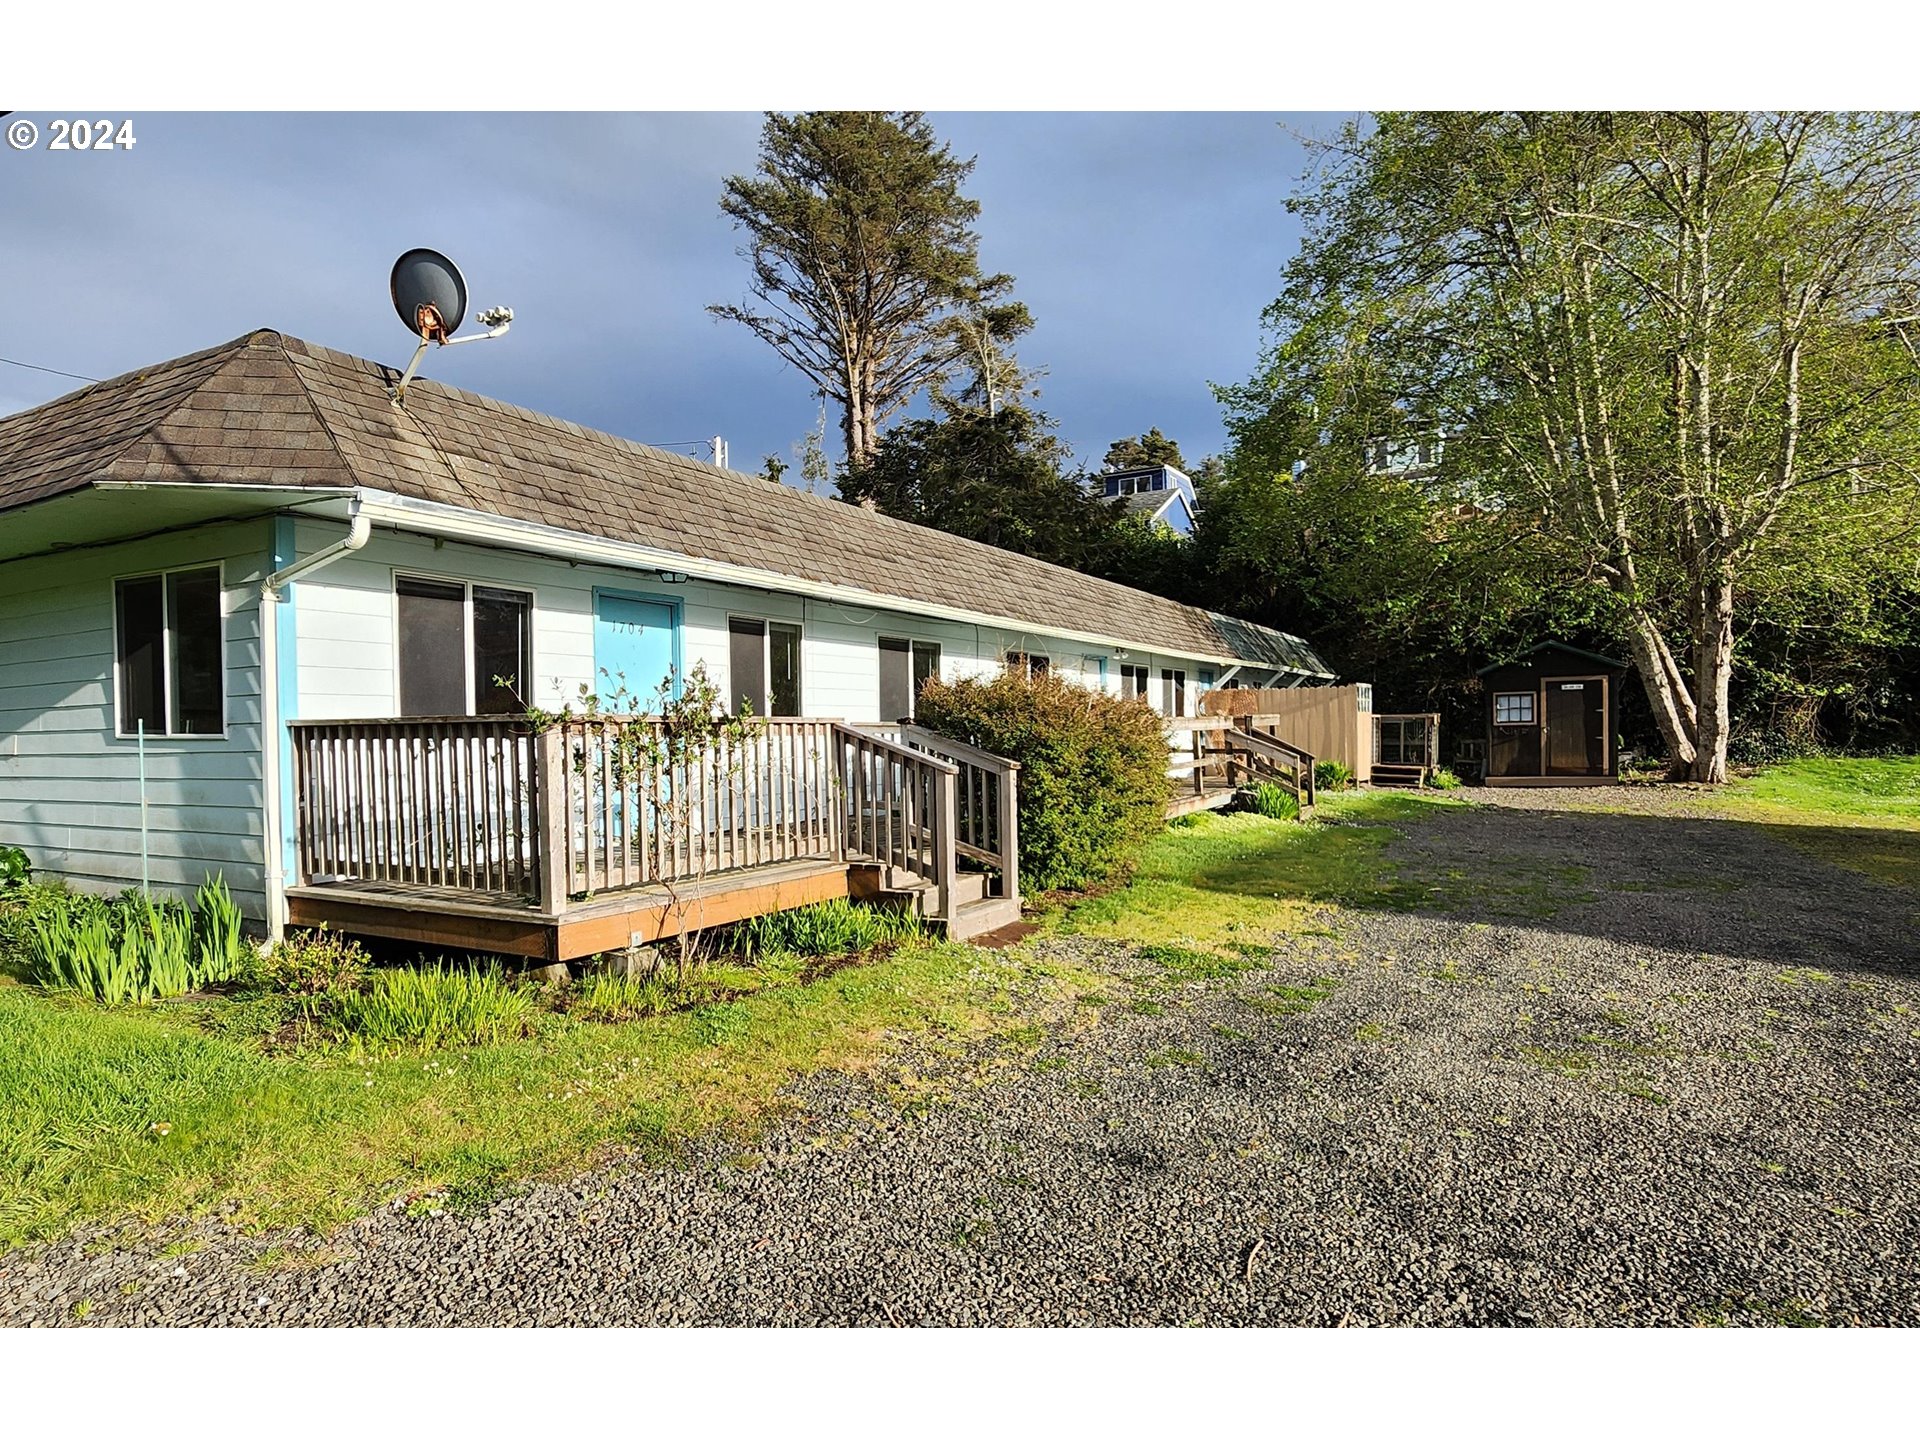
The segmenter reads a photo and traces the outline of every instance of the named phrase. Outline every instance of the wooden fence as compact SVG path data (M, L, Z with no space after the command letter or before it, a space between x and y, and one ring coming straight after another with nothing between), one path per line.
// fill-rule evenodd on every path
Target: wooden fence
M1212 689L1203 694L1202 707L1206 714L1231 717L1259 716L1267 730L1297 748L1324 760L1345 764L1357 780L1365 781L1374 764L1371 686L1355 684L1342 686L1305 686L1281 689Z

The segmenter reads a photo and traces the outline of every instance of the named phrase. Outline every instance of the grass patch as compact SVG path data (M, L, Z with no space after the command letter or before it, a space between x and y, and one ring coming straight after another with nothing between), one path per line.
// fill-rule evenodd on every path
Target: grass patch
M1333 978L1324 978L1303 986L1280 985L1266 987L1263 993L1240 996L1241 1003L1259 1013L1274 1016L1289 1016L1307 1013L1332 994L1339 982Z
M1779 828L1780 836L1822 860L1910 890L1920 890L1920 756L1867 759L1809 759L1783 763L1728 786L1723 799L1730 815Z
M1330 904L1404 910L1430 903L1423 887L1400 877L1397 867L1384 862L1379 851L1397 835L1392 823L1443 813L1453 802L1371 792L1329 796L1309 823L1271 820L1252 814L1197 814L1188 825L1167 828L1148 845L1131 885L1074 905L1050 922L1066 932L1197 951L1237 953L1302 929L1316 906Z
M1012 951L993 953L942 944L907 943L870 965L840 970L811 984L770 987L741 998L621 1024L587 1024L547 1015L531 1034L453 1052L370 1055L337 1051L274 1056L243 1036L209 1033L195 1004L116 1009L0 984L0 1245L58 1236L80 1222L118 1216L155 1220L234 1201L241 1225L305 1224L322 1230L391 1199L439 1193L452 1205L478 1204L515 1181L576 1167L610 1144L661 1152L714 1126L749 1134L791 1079L820 1068L871 1065L895 1032L929 1031L961 1041L1020 1026L1099 986L1102 977Z
M1204 1056L1189 1049L1171 1048L1148 1056L1145 1062L1149 1068L1181 1067L1186 1068L1206 1068L1208 1062Z

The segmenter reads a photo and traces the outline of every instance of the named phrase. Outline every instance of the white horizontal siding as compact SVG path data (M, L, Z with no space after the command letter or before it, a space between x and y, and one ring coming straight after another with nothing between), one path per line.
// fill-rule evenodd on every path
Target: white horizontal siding
M250 914L263 913L257 584L268 556L269 521L250 520L0 565L0 842L24 846L38 871L92 889L117 890L141 881L141 746L113 734L113 580L123 576L224 561L226 636L226 736L188 739L149 738L144 746L148 870L155 884L184 894L217 869Z
M296 619L299 715L310 720L392 716L397 710L394 584L396 573L418 574L531 590L535 598L531 702L547 709L578 701L580 685L603 694L611 683L595 674L593 649L595 588L669 601L681 607L683 666L702 664L723 693L730 693L728 619L737 615L798 624L802 630L802 711L859 722L879 720L878 640L883 635L938 643L942 649L941 673L946 679L997 674L1009 649L1047 656L1056 674L1098 685L1098 655L1082 645L1012 628L987 627L703 581L666 585L651 571L635 572L380 530L363 550L339 559L292 588ZM1170 665L1187 669L1191 713L1198 691L1195 667L1145 651L1108 653L1106 690L1118 694L1121 663L1151 665L1158 704L1160 671ZM342 526L302 521L296 528L297 551L306 555L340 538ZM644 697L660 677L628 677L627 688Z

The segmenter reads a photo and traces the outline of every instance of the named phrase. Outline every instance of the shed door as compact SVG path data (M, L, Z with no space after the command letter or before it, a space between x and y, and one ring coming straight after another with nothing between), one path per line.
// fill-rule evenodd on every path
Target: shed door
M1546 704L1546 772L1550 775L1596 775L1605 773L1605 726L1602 712L1603 684L1599 679L1563 680L1549 678L1544 681Z
M597 692L604 696L623 685L631 694L636 709L652 709L658 689L674 668L676 608L669 604L603 592L596 594L594 653Z

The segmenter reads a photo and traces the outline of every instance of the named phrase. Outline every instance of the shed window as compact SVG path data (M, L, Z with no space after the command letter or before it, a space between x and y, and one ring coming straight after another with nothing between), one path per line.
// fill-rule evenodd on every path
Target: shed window
M1536 723L1535 714L1536 695L1532 692L1497 693L1494 699L1494 722L1500 725L1530 725Z
M1122 693L1126 698L1143 700L1147 698L1149 675L1148 667L1130 664L1121 666Z
M736 617L729 619L729 648L732 712L769 716L798 716L801 712L801 627L753 618Z
M1042 654L1034 654L1015 650L1006 652L1005 657L1006 668L1010 673L1023 674L1030 678L1047 674L1050 669L1050 656Z
M525 592L422 577L398 576L395 581L397 620L399 701L401 714L411 716L518 714L526 708L530 681L532 596Z
M119 580L115 589L115 633L119 735L217 736L224 732L224 659L220 572L218 566Z

